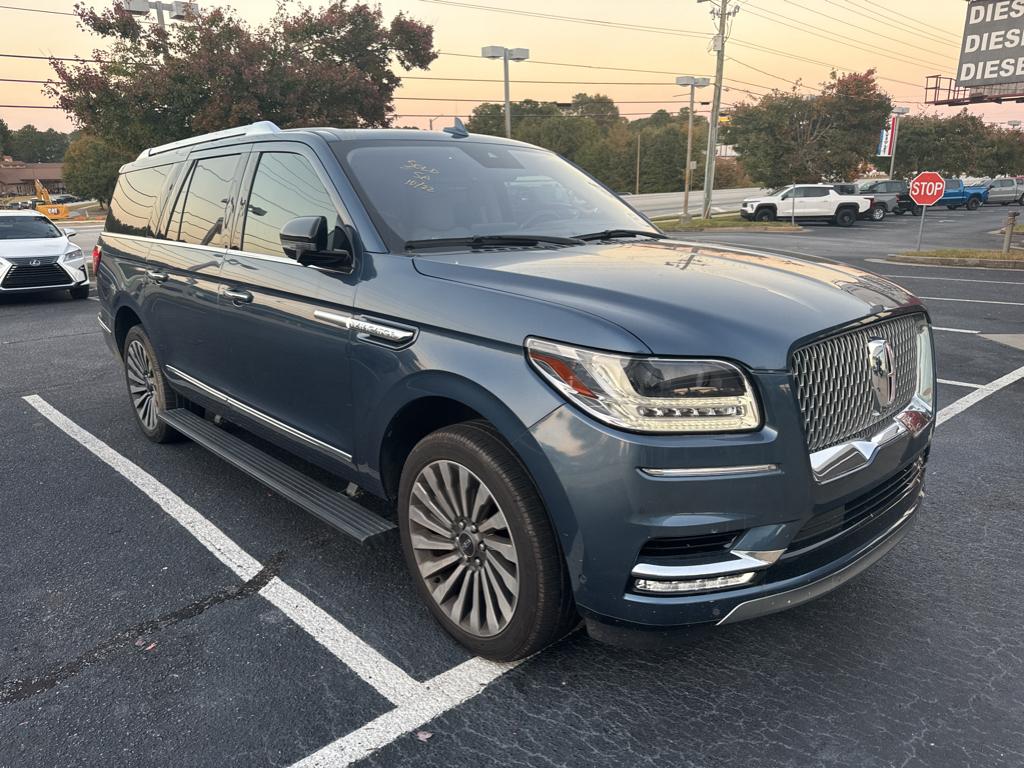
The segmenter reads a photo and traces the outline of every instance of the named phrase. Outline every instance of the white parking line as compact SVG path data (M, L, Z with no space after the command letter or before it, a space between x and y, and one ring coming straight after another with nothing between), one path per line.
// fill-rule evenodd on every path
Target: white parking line
M962 329L943 327L933 326L933 331L939 331L959 333L972 334L977 334L981 331L974 330Z
M983 385L944 379L937 379L938 383L953 386L975 389L980 389Z
M937 417L936 426L940 425L992 394L1024 378L1024 366L1023 366L977 389L940 410Z
M1003 285L1024 285L1023 281L1009 281L987 280L952 277L927 276L919 275L899 275L883 274L879 273L883 277L895 279L935 280L961 282L981 283Z
M919 298L929 301L947 301L967 303L976 303L1000 305L1019 306L1024 306L1024 302L1015 302L988 300L961 299L959 298L933 297L921 296Z
M151 475L65 416L37 395L28 395L23 399L52 423L133 484L181 525L242 580L250 580L264 567L212 523ZM380 693L394 703L399 704L419 697L423 692L420 684L300 593L274 577L259 593Z
M395 708L320 749L297 764L304 767L342 768L368 755L479 693L489 684L519 663L496 663L475 657L421 684L416 681L303 595L275 577L259 593L376 690L395 704ZM138 488L180 524L241 579L247 580L259 573L263 566L196 510L148 473L74 422L36 394L22 398L63 432L80 444Z

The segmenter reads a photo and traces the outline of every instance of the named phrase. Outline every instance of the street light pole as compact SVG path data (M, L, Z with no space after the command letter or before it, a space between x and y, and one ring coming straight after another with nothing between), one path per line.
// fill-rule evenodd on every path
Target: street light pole
M896 118L893 130L890 170L888 178L893 179L895 166L897 142L899 130L900 118L910 111L908 107L898 106L893 109Z
M509 61L523 61L529 59L529 50L524 48L508 48L501 46L487 46L482 48L481 54L484 58L493 59L503 59L504 109L505 133L507 138L511 138L511 113L510 90Z
M738 8L734 8L730 13L729 6L730 0L717 0L717 7L712 13L718 16L718 33L714 39L717 55L714 95L709 123L708 140L703 196L703 218L708 219L711 215L711 202L714 183L718 122L721 104L725 56L725 44L727 35L729 18L737 12ZM697 0L701 2L708 0Z
M140 16L146 16L152 11L156 12L158 26L165 30L166 26L164 11L168 12L172 20L184 20L190 11L194 11L198 5L193 2L161 2L161 0L124 0L124 9L133 15Z
M710 83L708 78L688 76L680 76L676 78L677 85L689 86L689 98L688 121L684 192L683 220L689 220L689 195L691 183L691 174L692 140L695 104L695 89L705 87Z

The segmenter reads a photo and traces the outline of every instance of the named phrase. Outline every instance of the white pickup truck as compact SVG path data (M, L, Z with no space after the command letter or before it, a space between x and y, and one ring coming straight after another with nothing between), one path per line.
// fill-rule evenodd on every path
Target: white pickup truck
M844 227L854 224L859 216L871 210L874 200L869 196L841 195L830 184L802 184L787 186L767 196L746 199L742 202L740 213L743 218L758 221L772 221L776 219L818 220L831 222Z

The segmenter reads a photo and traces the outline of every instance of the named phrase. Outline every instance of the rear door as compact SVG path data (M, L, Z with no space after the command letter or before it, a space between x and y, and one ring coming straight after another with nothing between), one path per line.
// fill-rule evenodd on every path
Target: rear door
M224 319L222 331L234 377L229 394L241 403L243 413L258 425L276 432L329 459L350 461L352 445L348 318L353 311L357 274L348 275L322 268L303 266L285 255L279 240L280 229L294 217L326 216L331 239L336 239L341 226L352 222L319 157L305 144L274 141L255 148L250 159L244 180L239 219L221 275L224 284L220 299Z
M148 284L142 298L147 328L172 379L178 384L223 389L229 384L233 374L225 364L225 343L221 332L217 298L220 272L247 150L233 147L192 155L185 164L159 240L155 240L149 252L146 274Z
M833 197L831 196L839 197L838 193L826 187L805 187L803 191L802 206L808 216L823 217L831 216L834 210Z
M1015 182L1011 179L997 179L991 183L988 201L995 203L1008 203L1015 200Z

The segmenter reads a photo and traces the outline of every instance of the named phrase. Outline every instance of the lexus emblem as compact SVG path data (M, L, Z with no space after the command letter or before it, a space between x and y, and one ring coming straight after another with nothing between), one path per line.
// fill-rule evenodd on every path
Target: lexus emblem
M870 378L873 394L877 405L880 410L884 410L894 402L896 395L896 376L893 350L887 339L877 338L870 338L867 343L868 359Z
M30 267L31 266L40 266L42 262L38 259L34 259L29 262Z

